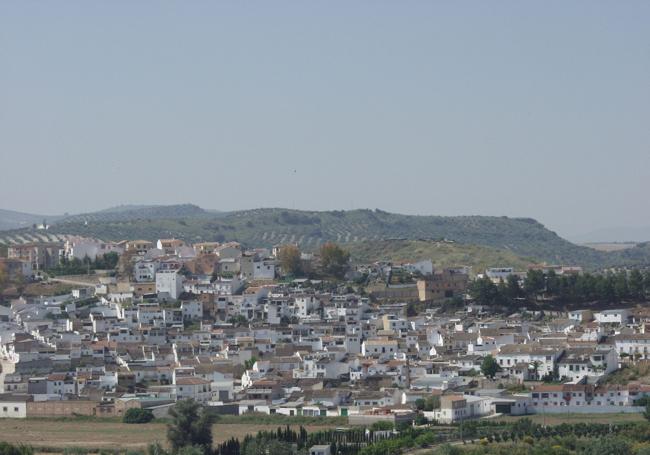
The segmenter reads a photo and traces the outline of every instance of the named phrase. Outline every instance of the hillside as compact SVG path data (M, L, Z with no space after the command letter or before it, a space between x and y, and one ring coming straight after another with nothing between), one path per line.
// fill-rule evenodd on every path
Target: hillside
M213 216L215 215L195 205L189 204L181 204L179 205L124 205L101 210L95 212L70 215L66 214L51 216L32 214L0 209L0 231L15 230L29 228L34 224L40 224L45 220L49 225L64 223L107 222L113 222L146 219L173 219L190 217Z
M192 204L182 204L178 205L162 205L140 206L133 206L129 205L114 207L96 212L67 216L57 222L57 224L91 223L106 222L120 222L137 220L162 219L197 218L209 216L208 212L197 206Z
M0 209L0 231L17 229L28 228L34 224L38 224L42 223L44 219L50 220L50 217L41 215L31 214L8 210Z
M72 216L57 222L47 233L53 235L76 234L111 240L142 238L154 240L158 238L177 237L191 242L235 240L249 246L270 246L278 243L295 242L305 249L316 249L323 241L334 241L344 244L391 239L428 240L452 240L458 244L483 246L509 252L516 256L552 263L575 264L590 267L602 267L626 264L650 264L650 248L645 244L619 252L604 252L573 244L555 234L533 219L483 216L461 216L453 217L400 215L377 210L327 211L322 212L279 209L259 209L221 213L209 212L190 204L175 206L157 206ZM17 236L28 239L29 231L2 232L1 237L8 241Z
M382 240L352 243L348 245L352 259L356 263L367 263L379 261L405 262L431 259L437 269L452 266L469 266L475 274L489 267L502 266L506 265L514 267L518 270L525 270L527 266L536 261L517 256L511 252L494 248L474 245L461 244L452 242L417 240Z

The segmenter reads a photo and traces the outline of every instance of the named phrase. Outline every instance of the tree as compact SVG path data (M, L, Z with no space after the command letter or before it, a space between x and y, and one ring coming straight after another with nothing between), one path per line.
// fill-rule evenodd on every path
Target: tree
M631 444L623 438L617 437L607 437L605 438L597 438L589 440L586 449L584 453L588 453L590 455L610 455L614 454L621 455L628 455L632 454Z
M426 398L424 407L424 411L433 411L434 409L438 409L440 406L440 397L436 395L431 395Z
M323 273L326 275L341 279L343 278L348 268L350 256L350 253L336 244L331 242L327 242L321 246L320 251L321 268Z
M417 308L415 304L411 302L412 303L408 303L406 309L406 316L409 317L413 317L417 316L418 313Z
M643 300L645 296L644 283L644 278L642 273L637 269L635 269L630 272L628 283L629 291L631 297L637 300Z
M6 442L0 442L0 455L33 455L34 451L31 447L23 445L18 445L18 446L10 444Z
M615 275L614 280L614 288L617 300L619 301L625 299L629 297L629 290L627 278L627 271L621 271Z
M8 279L8 275L6 271L6 266L4 263L0 263L0 290L4 289L4 288L7 283Z
M495 374L500 370L499 366L495 359L491 355L487 355L484 359L481 365L481 371L483 375L489 378L494 378Z
M280 265L284 274L295 276L298 276L302 274L302 268L301 253L299 249L296 245L286 245L281 247L279 254Z
M147 423L153 420L154 418L153 412L149 409L131 408L126 411L123 417L123 422L125 423L134 424Z
M257 361L258 359L254 356L252 356L252 357L244 362L244 366L246 370L252 369L254 365Z
M535 296L533 295L539 294L545 291L546 285L544 272L540 270L528 270L526 278L524 282L524 289L528 295Z
M494 305L499 299L498 288L489 278L485 277L473 281L470 286L469 289L470 296L479 304L489 306Z
M173 452L178 454L181 448L195 446L203 450L204 453L209 453L212 443L212 425L213 417L198 403L191 399L186 399L176 402L176 405L168 411L172 419L172 423L168 425L167 433L167 437Z
M247 443L242 451L242 455L285 455L293 452L291 443L279 440L256 437Z
M650 421L650 403L648 404L646 404L646 408L643 415L646 420Z
M522 296L522 292L521 288L519 284L519 279L516 275L512 274L508 276L506 282L506 289L507 297L513 300Z

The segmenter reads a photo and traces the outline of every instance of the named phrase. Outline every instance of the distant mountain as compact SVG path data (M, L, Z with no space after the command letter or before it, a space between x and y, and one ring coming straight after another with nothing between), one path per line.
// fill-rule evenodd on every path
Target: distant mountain
M595 230L581 235L571 236L570 239L577 243L606 243L615 242L619 243L628 242L634 242L634 243L650 241L650 226L646 226L644 227L614 227Z
M93 212L73 215L64 215L48 216L24 213L0 209L0 231L28 228L35 224L40 224L45 220L50 225L65 223L74 223L92 221L97 222L102 221L111 222L144 219L173 219L189 217L199 217L208 215L208 212L193 204L181 204L179 205L123 205Z
M560 264L579 265L592 268L626 265L650 265L650 247L643 245L621 251L605 252L574 244L560 237L533 219L483 216L460 216L454 217L401 215L378 210L329 211L305 211L271 208L218 213L211 212L190 204L168 206L123 207L106 211L65 217L54 224L47 232L54 235L84 235L109 240L136 239L181 238L190 242L236 240L248 246L270 246L280 243L298 243L303 249L313 250L328 240L352 246L358 243L398 239L431 241L448 240L464 245L474 245L510 253L515 257ZM25 239L26 232L4 232L6 240L14 234Z
M183 204L179 205L158 205L142 206L128 205L115 207L95 212L67 216L57 221L57 226L77 223L81 222L85 223L110 222L117 222L138 220L157 219L197 218L210 215L209 213L196 205L190 204Z
M5 230L27 228L31 227L34 224L41 224L45 219L49 223L61 217L54 217L32 214L0 209L0 231Z
M153 207L156 207L156 205L145 205L129 204L121 205L100 210L94 213L121 213L127 211L146 209Z

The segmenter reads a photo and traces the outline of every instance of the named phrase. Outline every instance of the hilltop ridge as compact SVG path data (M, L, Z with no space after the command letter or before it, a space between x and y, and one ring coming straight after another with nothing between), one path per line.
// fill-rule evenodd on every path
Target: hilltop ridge
M314 249L326 241L350 244L391 240L445 240L466 245L477 245L507 252L518 257L532 260L583 266L592 268L625 265L650 265L650 249L645 244L619 252L604 252L571 243L532 218L513 218L502 216L448 216L396 214L377 209L318 211L293 210L280 208L265 208L218 213L206 210L192 204L164 206L124 206L87 214L65 216L53 221L48 233L54 235L83 235L109 240L140 238L153 240L168 237L181 238L191 242L235 240L250 246L271 246L278 243L296 243L306 250ZM14 236L29 238L29 227L0 233L6 244Z

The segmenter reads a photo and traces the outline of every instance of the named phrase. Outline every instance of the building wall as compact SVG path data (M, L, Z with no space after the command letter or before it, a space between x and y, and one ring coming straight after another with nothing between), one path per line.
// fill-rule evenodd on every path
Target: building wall
M26 417L66 417L78 415L86 416L109 417L121 416L128 409L141 407L140 402L135 400L125 401L118 400L113 404L102 404L95 401L73 400L65 400L61 401L51 401L27 402Z
M25 418L27 415L26 411L27 403L20 401L13 402L9 401L0 402L0 418Z

